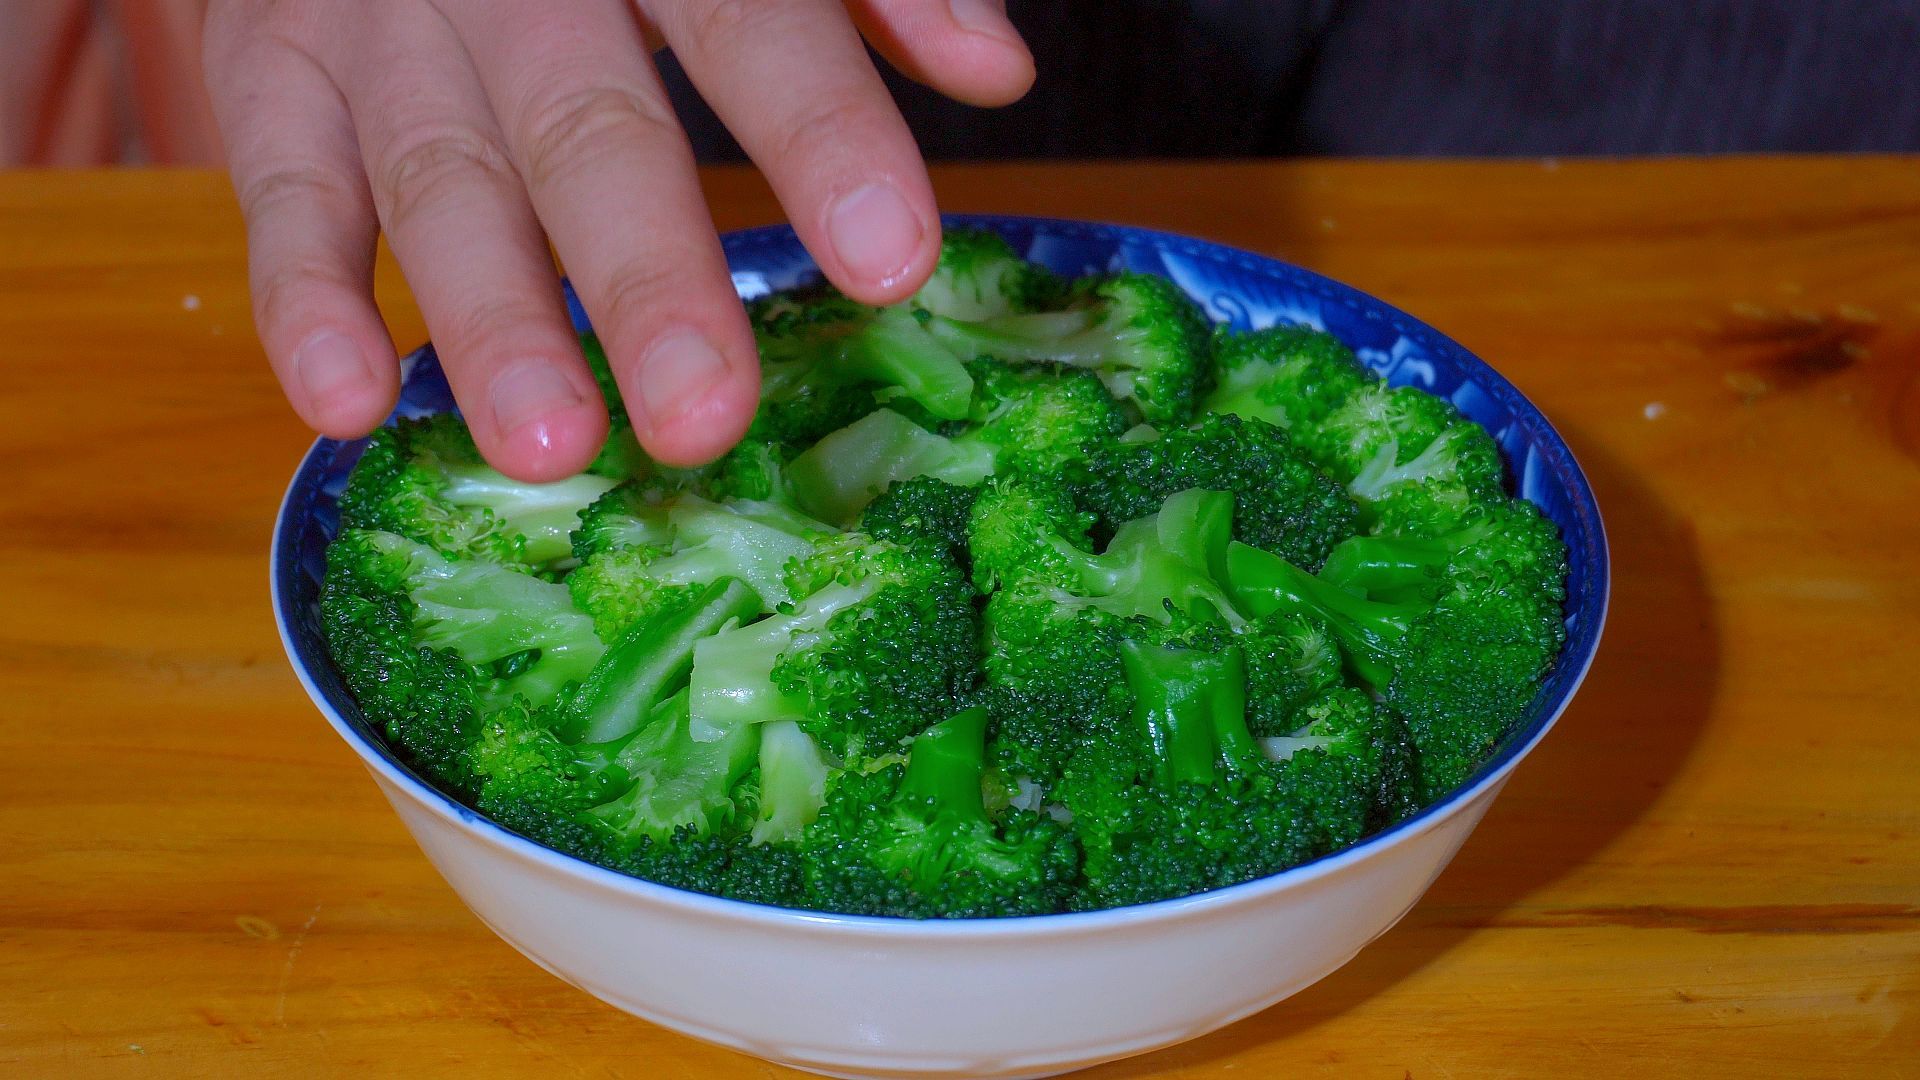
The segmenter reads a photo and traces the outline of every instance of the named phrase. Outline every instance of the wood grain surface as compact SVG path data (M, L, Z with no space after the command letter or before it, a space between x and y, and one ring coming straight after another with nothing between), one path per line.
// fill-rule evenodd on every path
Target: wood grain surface
M1920 161L1809 159L1638 163L1351 163L951 168L937 174L945 208L1082 216L1183 230L1300 262L1387 298L1479 351L1535 399L1571 441L1602 499L1616 558L1612 625L1586 688L1422 904L1349 966L1292 1000L1206 1039L1085 1074L1096 1079L1336 1074L1344 1076L1920 1076ZM440 881L289 673L268 615L266 554L275 503L309 437L281 401L249 330L240 223L223 181L209 174L0 174L0 1074L38 1077L403 1075L708 1077L790 1075L629 1018L544 974L488 932ZM767 189L748 173L705 177L723 228L776 220ZM379 292L403 348L424 335L397 271L382 262Z

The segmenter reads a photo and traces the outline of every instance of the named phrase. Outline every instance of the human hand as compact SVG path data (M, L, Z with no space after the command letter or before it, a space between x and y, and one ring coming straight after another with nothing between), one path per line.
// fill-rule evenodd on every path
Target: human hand
M419 303L452 387L482 453L504 473L530 482L564 478L590 462L607 436L607 414L567 320L548 243L557 250L604 344L637 435L651 455L673 465L708 461L738 441L757 406L758 357L697 181L694 160L648 53L664 41L771 184L800 237L833 283L864 303L891 303L913 293L937 261L940 228L923 160L861 44L861 37L907 75L961 101L988 106L1017 100L1033 80L1032 58L995 0L447 0L213 0L206 23L206 74L247 228L255 320L273 368L296 412L320 433L347 439L379 425L398 394L397 354L371 298L375 237L383 230Z

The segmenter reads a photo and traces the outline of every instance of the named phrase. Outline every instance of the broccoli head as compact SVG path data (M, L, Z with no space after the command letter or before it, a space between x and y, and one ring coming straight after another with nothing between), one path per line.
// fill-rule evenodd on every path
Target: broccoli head
M1472 506L1504 498L1504 472L1497 445L1483 428L1465 419L1449 401L1410 387L1391 388L1375 382L1351 394L1305 437L1304 444L1327 472L1346 486L1376 533L1430 535L1457 527Z
M1147 441L1119 441L1102 445L1068 473L1075 498L1112 524L1146 515L1175 492L1196 487L1229 493L1234 499L1234 535L1238 540L1275 552L1302 565L1317 567L1336 543L1358 531L1358 508L1333 480L1321 473L1282 430L1264 422L1229 416L1206 416L1190 428L1172 428Z
M913 917L988 917L1038 914L1059 909L1071 893L1079 864L1072 833L1048 815L1009 807L996 818L988 814L984 800L986 713L976 706L934 725L912 739L904 765L891 762L871 771L846 770L833 779L822 815L806 830L804 841L810 898L825 910Z
M936 316L927 324L931 334L968 359L985 357L1006 362L1053 362L1096 372L1113 397L1133 403L1145 420L1158 425L1183 424L1192 416L1207 364L1208 322L1193 301L1168 279L1146 274L1120 273L1079 288L1070 306L1065 310L997 316L972 321Z
M778 414L794 410L813 415L805 426L814 437L835 426L819 427L827 416L845 423L851 387L865 390L864 412L876 400L905 399L942 421L964 419L975 388L961 358L931 335L920 317L906 307L870 308L836 296L799 305L775 299L751 312L763 365L762 412L771 424L786 425L794 422Z
M838 537L788 566L785 585L791 599L770 617L727 630L698 643L691 677L693 737L712 740L739 726L788 720L843 762L894 751L907 739L944 716L952 701L978 677L978 648L971 594L957 566L932 544L896 544L855 533Z
M1363 598L1307 573L1266 552L1236 543L1229 554L1229 578L1235 599L1256 615L1283 612L1319 621L1339 640L1353 669L1404 718L1418 756L1419 790L1423 803L1432 801L1462 783L1527 711L1536 687L1564 642L1564 625L1557 596L1516 575L1505 563L1451 566L1436 598L1383 601Z
M1342 342L1326 332L1299 325L1278 325L1249 333L1235 333L1220 327L1214 337L1215 386L1202 411L1238 415L1244 419L1259 420L1289 431L1310 432L1351 394L1378 380Z
M1020 258L1001 236L983 229L959 228L944 231L938 264L929 279L913 297L913 305L935 315L970 321L1009 314L1047 310L1065 301L1066 287L1062 280L1043 267Z
M625 628L655 613L679 607L694 592L723 578L738 578L762 597L762 609L770 611L788 599L783 577L787 562L807 554L836 531L776 504L739 500L716 503L685 493L662 504L646 507L639 520L650 524L621 531L612 516L591 514L577 535L588 555L566 580L576 605L593 616L597 631L607 640L618 638ZM663 519L665 539L651 523Z
M1084 850L1084 886L1074 900L1081 907L1098 908L1148 902L1218 888L1268 874L1349 843L1364 835L1378 787L1380 753L1372 724L1374 711L1363 695L1326 708L1305 730L1322 732L1315 747L1281 746L1287 760L1273 761L1245 723L1246 681L1244 661L1236 646L1210 651L1127 641L1122 652L1126 683L1133 701L1131 737L1091 744L1071 761L1056 794L1070 813Z
M455 415L441 414L374 432L339 501L342 528L389 532L431 547L450 558L482 560L532 571L560 570L571 564L571 533L582 511L617 483L613 479L587 474L554 483L534 484L513 480L484 464L465 425Z

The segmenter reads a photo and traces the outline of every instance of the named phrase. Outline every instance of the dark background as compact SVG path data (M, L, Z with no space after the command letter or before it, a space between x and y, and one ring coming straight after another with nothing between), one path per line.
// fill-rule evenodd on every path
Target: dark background
M1003 110L978 110L947 101L882 67L928 159L1354 155L1538 155L1920 150L1920 0L1268 0L1011 0L1009 12L1034 51L1040 76L1029 97ZM703 162L745 159L669 57L662 67Z

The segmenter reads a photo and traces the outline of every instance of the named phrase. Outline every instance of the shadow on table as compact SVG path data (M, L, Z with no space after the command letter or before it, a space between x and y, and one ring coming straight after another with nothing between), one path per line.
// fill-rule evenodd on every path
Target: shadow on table
M1643 816L1684 764L1710 711L1718 676L1718 641L1692 525L1673 512L1637 477L1579 432L1562 429L1586 470L1601 505L1611 544L1613 589L1608 624L1599 654L1581 692L1555 729L1523 764L1455 861L1402 923L1333 975L1274 1008L1205 1038L1082 1074L1103 1080L1145 1076L1205 1063L1310 1031L1423 969L1464 939L1596 855Z

